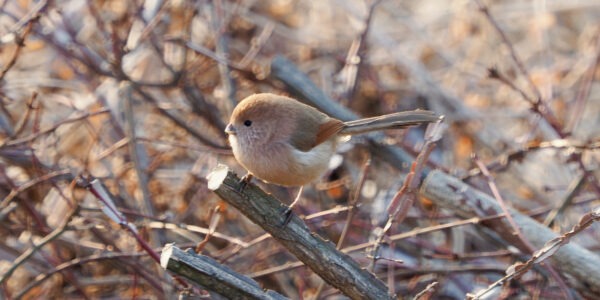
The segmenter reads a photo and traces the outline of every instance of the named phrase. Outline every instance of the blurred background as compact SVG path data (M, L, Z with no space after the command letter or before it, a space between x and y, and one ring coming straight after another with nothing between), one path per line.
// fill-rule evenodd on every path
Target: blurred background
M600 118L600 4L597 0L469 1L326 0L214 1L157 0L139 1L0 1L0 275L0 298L133 298L152 299L175 298L183 288L142 250L133 235L104 213L102 203L81 185L81 178L98 178L112 195L116 206L156 252L170 241L185 249L205 240L200 252L290 298L337 299L341 295L307 268L292 264L298 261L260 229L208 190L205 178L217 164L224 163L241 175L246 174L230 153L223 130L236 103L252 93L269 92L299 97L296 92L271 72L272 58L285 57L330 97L363 117L419 108L443 114L448 128L429 159L427 167L441 169L488 193L489 181L478 172L477 161L486 165L507 204L560 232L569 231L587 211L600 204L598 173ZM506 269L524 254L480 232L480 225L472 224L437 230L389 242L381 250L374 273L400 296L413 297L434 281L439 285L427 297L434 299L460 299L502 277ZM387 215L386 206L400 188L411 161L399 167L374 154L359 136L342 145L322 181L306 187L303 201L294 209L321 236L336 243L346 225L349 229L341 248L369 242ZM390 231L390 235L458 221L463 218L422 197ZM500 297L556 298L563 294L557 282L547 274L532 270L514 284L504 288ZM389 132L378 142L396 146L416 155L423 144L424 127ZM571 240L599 254L600 229L597 223ZM286 203L290 203L297 190L261 185ZM362 266L373 260L366 248L348 253ZM346 208L351 200L357 202L356 214L348 221ZM191 294L208 297L209 293L196 286ZM550 221L547 216L558 207L563 207Z

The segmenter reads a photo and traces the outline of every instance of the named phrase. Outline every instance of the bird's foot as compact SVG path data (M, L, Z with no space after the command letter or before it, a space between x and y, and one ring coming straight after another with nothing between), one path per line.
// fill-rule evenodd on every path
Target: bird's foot
M288 207L281 213L281 214L284 219L282 223L283 228L285 226L291 221L293 214L292 206Z
M237 191L240 193L244 191L244 190L250 182L252 180L253 176L251 173L248 173L242 177L239 181L239 185Z
M292 217L293 213L292 209L299 201L301 197L303 190L303 186L301 186L293 202L283 211L282 215L284 218L283 226L287 225L290 221Z

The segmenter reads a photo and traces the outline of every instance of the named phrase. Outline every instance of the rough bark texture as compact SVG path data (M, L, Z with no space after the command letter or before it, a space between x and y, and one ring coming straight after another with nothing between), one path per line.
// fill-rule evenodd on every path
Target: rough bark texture
M287 299L287 298L271 290L264 290L253 280L243 275L237 273L227 267L220 264L211 258L203 255L199 255L190 250L184 251L174 246L174 244L167 244L162 251L161 260L162 267L172 272L182 276L200 285L209 290L231 299Z
M225 166L220 165L209 176L208 186L224 200L236 208L252 221L269 233L295 256L324 280L352 299L392 299L385 284L369 272L363 269L349 256L335 249L334 244L311 232L302 220L293 214L289 223L284 225L286 217L282 213L287 207L273 197L267 194L253 184L248 184L242 189L240 179Z

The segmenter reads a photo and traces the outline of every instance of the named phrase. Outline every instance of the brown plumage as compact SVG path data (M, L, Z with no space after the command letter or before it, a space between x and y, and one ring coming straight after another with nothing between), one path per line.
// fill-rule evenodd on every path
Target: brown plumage
M439 119L434 113L422 110L398 113L346 122L331 117L312 107L288 97L267 93L251 95L241 101L234 110L226 129L234 155L240 164L251 174L265 181L286 186L302 186L315 180L327 170L329 160L334 153L338 135L349 135L390 128L401 128L427 122L434 122Z

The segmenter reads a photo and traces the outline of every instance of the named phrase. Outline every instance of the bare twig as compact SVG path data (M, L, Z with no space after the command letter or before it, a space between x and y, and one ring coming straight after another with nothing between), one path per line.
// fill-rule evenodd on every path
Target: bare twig
M356 215L358 199L359 199L367 177L369 168L371 163L370 157L368 157L363 164L358 182L355 187L351 198L349 202L349 208L344 225L344 227L336 244L336 249L340 250L342 247L348 233L351 227L353 218ZM318 299L326 283L321 282L314 295L314 299Z
M540 92L533 82L527 70L521 60L518 56L515 50L507 36L501 28L497 22L492 16L487 6L483 2L479 0L475 0L478 6L480 11L484 14L504 43L507 47L510 53L510 55L513 61L517 66L519 70L525 77L528 83L531 90L535 95L537 99L541 101L542 97Z
M568 188L566 196L560 205L551 210L546 217L543 223L546 226L551 226L557 216L561 213L570 205L571 205L574 199L581 191L585 185L586 181L586 176L582 175L572 181Z
M345 225L339 238L337 242L336 248L341 249L347 234L351 226L352 220L356 213L356 206L368 174L368 171L371 163L371 159L367 158L362 167L359 180L355 187L354 192L348 204L350 208L347 215Z
M374 0L369 5L367 16L364 22L364 28L358 37L354 40L349 49L346 58L345 65L341 72L346 74L345 78L343 96L348 99L353 99L354 97L357 86L357 79L360 78L362 69L366 60L367 49L368 45L366 41L369 30L371 27L374 12L381 0Z
M261 32L256 38L252 39L251 43L250 48L241 60L239 61L238 66L242 68L246 69L255 58L264 44L265 44L271 35L275 26L273 22L268 22L264 27Z
M13 33L16 46L12 56L10 57L8 62L0 72L0 81L2 81L7 73L15 64L20 54L22 49L25 45L25 40L31 31L34 24L39 20L40 16L36 13L32 18L27 21L27 25L23 31L20 37L15 33ZM45 1L40 1L43 2Z
M563 138L567 136L563 131L561 126L551 110L546 103L542 98L532 98L523 90L514 83L508 78L501 73L499 69L493 68L488 68L488 77L499 81L510 87L512 89L520 94L524 100L530 103L530 110L537 114L546 122L550 125L558 137Z
M217 56L229 61L228 36L226 33L226 20L223 9L221 0L216 0L211 2L213 27L215 31L216 43L215 51ZM226 64L218 64L219 73L220 73L222 87L224 92L225 99L228 100L228 111L231 111L237 103L235 98L236 92L236 83L231 76L229 66Z
M482 217L501 213L502 209L492 197L467 185L458 179L438 171L432 171L423 182L420 191L422 196L426 197L440 206L447 208L459 215L465 217L477 216ZM558 251L552 255L553 260L561 267L561 271L571 275L567 277L569 284L584 294L595 294L600 293L600 270L594 266L600 264L600 257L586 249L571 243L564 246ZM515 211L509 210L515 222L529 241L537 248L542 248L547 242L557 237L554 232L532 219ZM506 240L516 246L520 246L511 231L503 230L508 226L489 221L482 225L491 227Z
M600 148L600 141L585 143L577 141L565 139L557 139L543 142L534 142L524 146L521 148L516 150L510 151L498 156L493 162L487 164L486 167L489 171L498 172L507 169L510 165L513 162L522 160L526 155L535 151L550 149L555 149L573 153L579 153L583 151L595 150ZM480 168L473 168L466 173L468 174L460 178L463 180L467 180L482 173Z
M107 253L99 254L81 258L76 258L70 261L63 263L52 270L48 272L45 272L36 277L35 280L29 283L22 289L18 293L14 295L14 299L20 299L28 293L32 289L41 284L50 278L55 274L59 273L72 268L80 267L84 264L90 262L95 262L103 260L117 259L128 258L126 259L142 256L145 254L141 253L117 253L113 252L111 253ZM156 287L160 285L156 281L152 286ZM153 278L146 278L147 280Z
M418 228L410 231L389 236L388 239L395 242L401 240L433 232L466 225L473 225L490 220L493 220L505 217L502 215L489 216L491 217L482 218L476 217L468 219L432 226L425 228ZM288 270L305 265L301 262L294 262L253 273L253 274L249 276L254 278ZM368 242L346 247L340 250L345 253L350 253L363 250L375 246L378 241L372 241Z
M480 159L473 153L473 159L487 181L492 194L501 208L503 213L508 221L513 231L514 235L518 237L528 251L528 253L532 253L534 250L533 246L522 233L509 212L506 203L501 195L499 190L491 174Z
M595 41L594 53L596 53L596 55L592 61L583 79L580 87L578 90L577 95L574 101L573 108L569 121L565 126L565 130L568 132L572 132L578 125L580 121L585 108L589 98L592 84L596 73L600 64L600 29L598 29L594 37Z
M149 254L149 256L157 262L160 262L160 256L152 248L139 234L135 226L127 221L127 220L116 207L108 190L103 186L99 180L94 178L89 180L80 177L80 184L87 188L103 205L104 207L103 211L110 219L116 222L129 232L130 232L143 249Z
M474 155L474 159L477 165L481 170L486 179L494 197L498 202L510 225L514 231L514 234L520 241L528 251L528 253L533 253L535 250L533 246L529 241L522 233L508 210L506 203L501 195L499 190L492 176L483 163ZM569 293L568 288L564 283L560 277L556 272L551 266L546 266L546 267L555 280L558 282L564 294L566 299L572 299Z
M78 209L76 208L71 210L61 225L54 230L33 246L19 256L13 263L0 277L0 285L2 285L12 274L15 270L29 259L33 255L43 247L43 246L52 241L61 235L67 230L67 226L70 222L73 216L77 215Z
M220 219L221 219L221 206L217 206L212 210L211 214L209 226L207 234L206 234L204 239L197 244L195 250L196 253L200 253L208 242L215 232Z
M476 293L468 295L468 299L482 299L495 288L503 284L512 279L518 278L524 274L536 264L543 262L546 259L553 256L560 248L568 244L571 238L596 222L600 221L600 209L595 209L597 210L588 213L582 217L578 224L573 227L570 231L560 236L548 241L543 247L534 253L531 258L524 263L517 263L509 267L507 271L507 275L488 286L489 287ZM571 298L571 294L566 294L567 297Z
M151 94L145 92L139 85L133 84L134 89L141 95L144 100L154 105L159 113L172 121L202 143L210 147L217 149L228 149L228 147L215 143L213 140L194 128L189 126L185 120L171 112L168 111L162 108L158 105L158 100L154 98Z
M63 120L52 126L50 128L44 129L31 135L21 138L13 140L8 140L1 144L0 145L0 149L11 146L15 146L26 143L30 142L42 136L50 133L54 131L59 127L63 125L83 120L88 118L94 116L102 114L109 112L110 109L104 108L99 110L91 112L85 112L78 116L71 118Z
M414 299L412 300L416 300L420 299L428 294L434 293L433 292L435 288L438 284L438 282L432 282L424 289L412 298Z
M421 181L421 176L427 160L429 156L435 147L437 142L442 138L445 127L442 117L438 123L431 124L425 138L425 143L419 154L413 163L411 168L411 172L407 175L402 186L394 196L390 202L387 209L388 216L385 225L376 238L377 242L372 250L372 254L373 260L369 268L374 268L376 261L379 257L377 254L384 237L390 229L394 222L401 223L407 215L415 200L418 188Z
M64 177L71 174L70 170L66 169L55 171L43 175L37 178L31 180L23 184L16 189L12 189L10 193L0 202L0 208L2 209L8 206L9 203L18 195L24 191L33 187L41 183L54 179Z
M137 185L141 193L141 199L139 200L137 205L139 210L145 215L154 216L155 212L154 203L151 198L151 193L149 189L149 177L147 173L148 163L148 156L144 145L137 142L136 124L134 114L133 102L131 86L127 84L125 84L120 91L123 97L126 129L126 134L129 138L128 150L131 158L137 179ZM154 232L151 236L154 241L160 245L165 244L165 236L160 232Z

